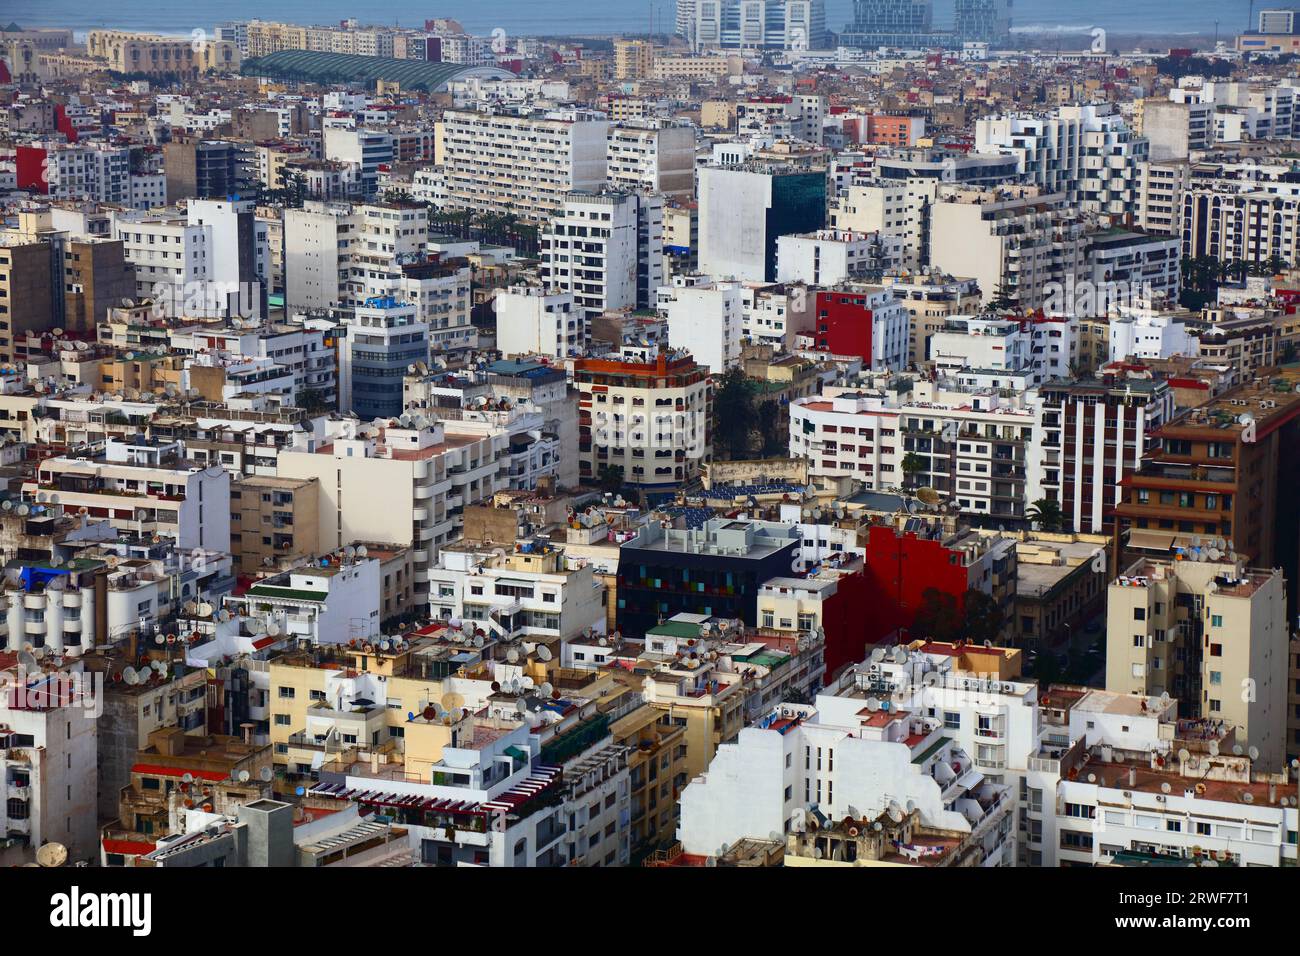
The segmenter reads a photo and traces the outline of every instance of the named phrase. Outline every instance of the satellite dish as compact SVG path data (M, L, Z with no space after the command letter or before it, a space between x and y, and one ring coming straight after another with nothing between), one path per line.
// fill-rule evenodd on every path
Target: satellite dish
M360 559L365 559L368 555L368 550L365 545L360 545L356 547L355 552L356 557Z
M59 843L47 843L39 848L36 854L36 860L39 866L47 868L56 868L64 866L68 858L68 851L65 846Z
M545 682L538 687L538 691L541 696L545 698L550 698L553 693L553 688L552 684L548 682Z
M259 777L262 781L267 782L271 781L274 775L274 771L269 765L261 769L259 773Z
M537 648L537 656L540 661L547 662L553 659L553 655L547 646L542 645Z
M507 651L506 658L509 663L517 663L519 659L518 651L514 648L511 648Z
M251 774L247 769L239 771L238 778L241 783L247 783L251 778Z
M1257 761L1259 757L1259 751L1257 747L1251 746L1248 750L1248 755L1252 761Z

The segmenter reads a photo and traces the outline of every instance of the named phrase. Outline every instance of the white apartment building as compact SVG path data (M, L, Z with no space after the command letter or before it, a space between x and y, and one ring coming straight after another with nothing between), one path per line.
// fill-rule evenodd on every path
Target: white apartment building
M1190 181L1189 168L1187 162L1178 160L1162 161L1151 160L1140 164L1137 187L1136 206L1134 213L1134 227L1149 234L1168 235L1178 235L1181 226L1183 205L1183 193Z
M338 307L348 295L348 266L349 246L352 236L360 231L360 224L352 214L352 207L345 203L327 203L309 200L302 207L285 209L283 214L285 297L286 311Z
M741 286L744 298L742 321L742 338L752 343L773 345L779 353L793 351L798 333L810 330L814 326L813 310L816 294L801 283L785 284L767 284L745 283Z
M23 686L16 686L22 659L16 667L0 672L0 678L8 689L0 698L0 838L21 847L14 856L3 850L5 863L34 862L36 849L47 843L59 843L67 848L69 861L93 860L98 852L96 803L97 765L97 698L104 690L88 675L41 668L22 670Z
M449 420L406 426L360 426L346 419L332 442L316 450L284 449L277 462L279 477L319 479L318 540L322 549L336 550L358 540L380 541L413 548L417 593L425 594L428 573L442 545L457 536L464 504L476 502L505 486L500 460L508 453L509 434L501 430L462 429L459 422Z
M24 481L23 492L33 500L47 500L72 510L84 508L90 517L107 519L113 527L125 532L155 534L174 539L176 547L188 550L199 548L222 552L230 552L230 476L219 466L198 467L181 459L179 444L137 435L123 441L108 438L103 458L57 456L41 461L34 480Z
M1189 861L1235 866L1295 866L1296 797L1294 775L1260 773L1229 731L1212 721L1178 719L1176 699L1091 690L1075 701L1043 698L1044 711L1054 716L1045 726L1043 747L1031 760L1021 788L1022 861L1029 866L1185 864Z
M903 239L895 234L868 233L829 229L801 235L784 235L777 238L777 282L802 282L810 285L829 286L850 280L877 279L883 272L903 266Z
M430 569L429 612L435 618L460 621L469 628L481 627L498 641L568 639L585 630L603 624L602 586L588 562L567 560L563 548L540 541L502 542L500 547L466 544L443 548L436 566Z
M608 121L580 111L521 114L474 112L446 110L442 123L442 162L446 183L446 207L515 215L527 221L542 223L561 210L563 195L571 191L596 191L606 184Z
M358 167L360 193L363 198L372 196L377 190L380 165L392 163L395 159L393 135L383 130L360 128L342 128L326 126L321 132L324 159L352 164Z
M961 844L976 847L980 866L1013 866L1015 858L1013 789L988 779L969 754L944 728L944 719L898 708L877 698L868 689L854 687L837 694L818 694L816 706L781 704L752 726L741 729L737 742L721 744L706 772L692 780L682 793L679 835L685 852L717 856L741 838L768 839L773 835L799 834L847 817L870 820L892 811L898 821L915 812L921 824L952 833Z
M935 332L931 339L931 358L938 373L950 375L965 368L1005 371L1015 371L1029 367L1031 363L1031 342L1018 321L994 318L971 318L959 317L946 320L943 328Z
M275 636L283 635L313 645L341 645L353 640L363 640L379 635L381 620L381 584L380 561L351 548L352 554L337 553L321 559L318 564L260 579L241 596L227 599L228 605L248 620L254 632Z
M910 177L902 180L854 180L842 193L831 198L829 205L829 226L834 229L896 237L902 241L902 265L909 269L917 269L929 263L930 206L934 203L939 179Z
M703 275L673 277L672 285L658 289L657 307L667 316L670 345L674 348L687 351L702 365L719 375L740 362L744 315L744 291L740 283L727 281L713 282Z
M841 390L826 395L797 399L790 404L790 457L807 459L810 476L833 478L856 478L875 490L902 487L904 476L900 465L904 456L899 409L887 407L880 397L850 390Z
M608 183L612 188L624 192L654 194L690 199L694 196L695 173L695 131L691 126L628 122L610 126L608 132Z
M497 347L506 358L522 355L544 355L562 359L585 353L589 340L588 314L576 305L574 293L567 291L548 291L540 287L519 285L500 291L493 300L496 313Z
M278 325L249 328L215 330L196 327L170 330L170 351L176 354L193 356L205 351L222 353L236 359L265 360L285 369L292 378L290 401L305 390L318 391L327 403L333 404L337 398L336 358L334 349L325 344L325 333L321 330L295 326Z
M571 192L563 197L562 207L540 237L541 263L539 271L544 286L572 293L576 307L590 317L621 308L651 308L656 290L663 284L663 197L611 192L589 193Z
M1138 166L1148 158L1148 141L1135 135L1111 104L1064 105L1047 115L1013 115L977 120L974 143L977 153L1015 155L1019 170L1027 182L1040 186L1047 193L1064 192L1081 211L1120 215L1129 211L1134 200Z
M1149 309L1122 309L1109 320L1109 358L1111 362L1121 362L1130 359L1166 359L1175 355L1194 356L1199 353L1199 339L1188 331L1186 323L1174 318L1184 313L1167 313Z

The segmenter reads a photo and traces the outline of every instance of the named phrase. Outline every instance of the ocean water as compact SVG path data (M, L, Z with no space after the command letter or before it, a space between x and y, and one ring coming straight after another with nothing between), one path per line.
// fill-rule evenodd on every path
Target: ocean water
M647 31L653 22L656 32L670 28L676 8L672 0L616 0L594 4L588 0L476 0L472 3L434 3L393 0L379 8L352 0L192 0L169 2L134 0L95 4L80 0L0 0L0 18L28 27L64 27L80 32L99 27L187 34L198 28L209 29L220 22L256 18L319 25L353 17L365 22L417 26L427 18L451 16L473 33L487 36L497 29L524 35L598 35ZM1246 29L1250 14L1250 0L1088 0L1013 0L1013 30L1058 32L1064 35L1086 34L1096 26L1120 34L1213 34L1217 26L1221 39ZM852 0L826 0L828 29L839 30L851 19ZM953 0L935 0L935 26L950 22Z

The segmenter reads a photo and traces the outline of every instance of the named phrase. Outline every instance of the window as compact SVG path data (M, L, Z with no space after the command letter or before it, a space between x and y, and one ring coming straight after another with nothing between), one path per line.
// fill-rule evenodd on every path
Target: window
M960 729L961 723L961 715L957 712L944 712L944 727L947 729Z
M282 699L294 699L296 695L295 687L280 686L278 689L278 696Z

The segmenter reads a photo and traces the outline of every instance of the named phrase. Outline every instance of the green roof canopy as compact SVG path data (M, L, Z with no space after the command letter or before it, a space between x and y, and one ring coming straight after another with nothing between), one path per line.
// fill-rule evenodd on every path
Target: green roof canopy
M302 50L285 50L243 61L240 68L242 75L322 84L339 83L358 83L373 84L379 80L398 83L403 90L430 92L442 92L451 81L469 76L510 78L515 75L501 68Z

